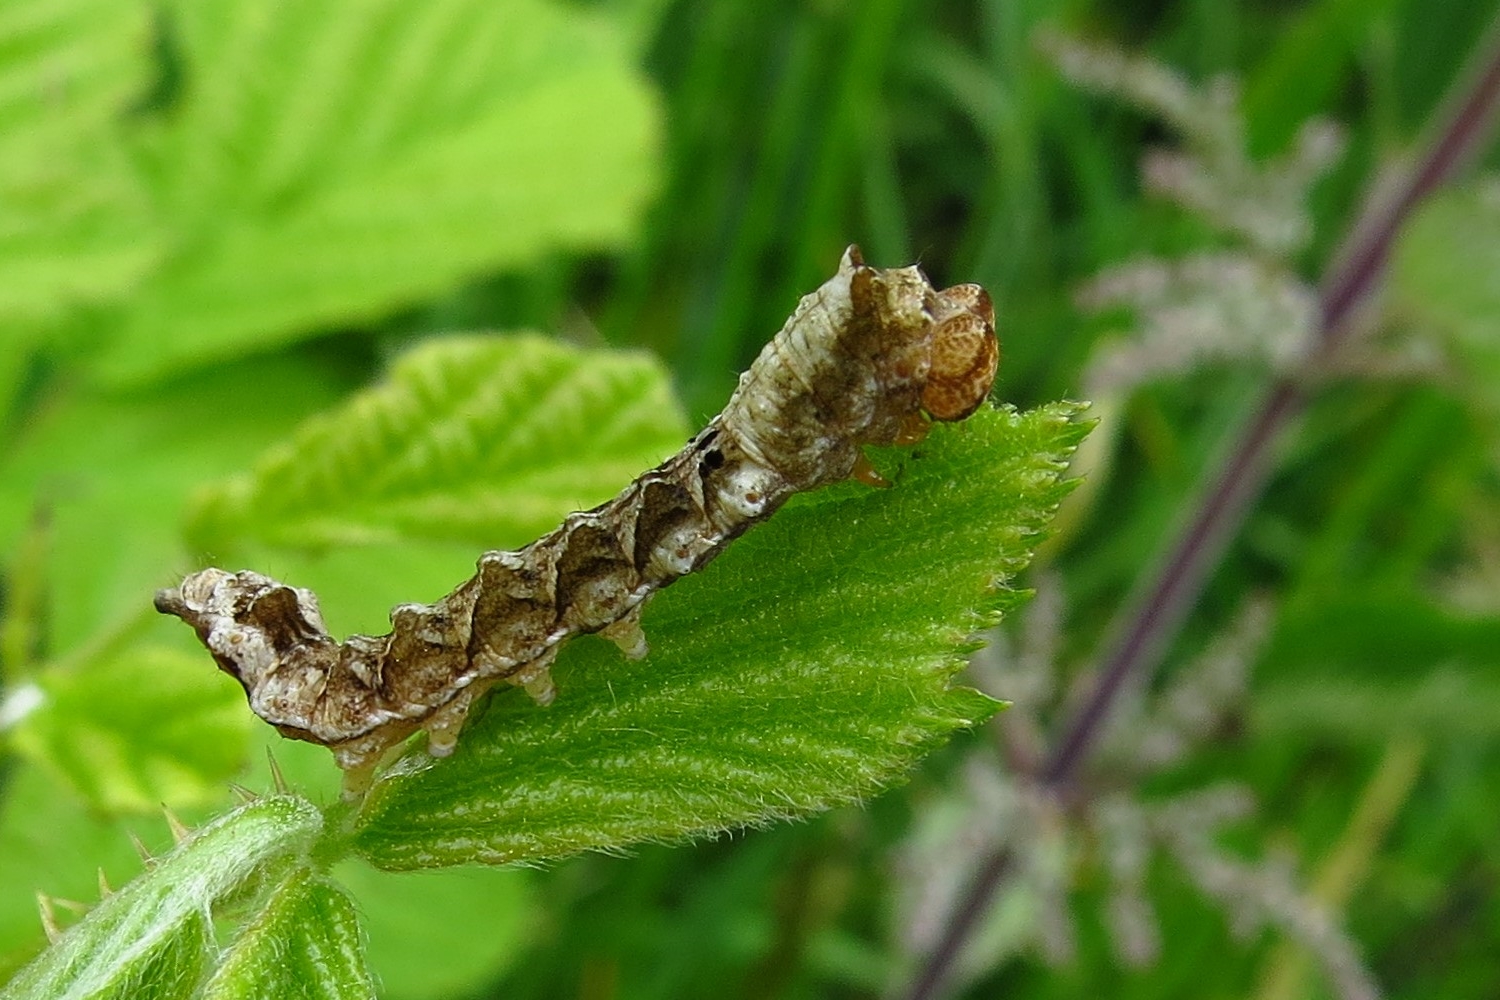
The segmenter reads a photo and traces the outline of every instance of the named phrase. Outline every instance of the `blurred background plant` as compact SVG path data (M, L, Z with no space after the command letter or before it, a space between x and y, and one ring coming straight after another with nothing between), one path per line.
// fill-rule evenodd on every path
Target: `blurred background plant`
M1342 325L1357 334L1326 350L1327 289L1378 209L1389 170L1436 147L1489 77L1460 69L1473 53L1494 59L1493 2L1099 3L1090 0L512 3L320 1L275 18L255 3L10 0L0 15L0 549L6 552L0 714L0 971L14 970L43 944L32 893L93 899L96 867L118 885L141 869L125 831L162 847L161 802L192 819L222 811L227 781L270 787L256 747L269 742L295 787L328 788L332 769L320 750L266 739L189 638L141 617L146 594L209 557L249 559L262 550L228 551L238 487L195 495L376 377L394 352L435 331L539 329L581 344L650 348L666 361L691 426L718 409L741 369L851 240L882 265L919 259L937 282L982 281L1002 315L1001 400L1094 397L1102 423L1076 464L1090 476L1066 508L1031 607L975 662L976 683L1018 707L929 760L905 788L810 821L703 844L574 859L542 871L463 869L392 877L343 863L389 997L1010 995L1490 997L1500 992L1500 856L1494 817L1500 785L1500 199L1489 150L1404 220L1382 285ZM1163 671L1131 670L1092 729L1078 724L1181 528L1212 501L1204 479L1240 448L1271 385L1307 404L1268 439L1265 488L1203 565L1179 634L1152 632ZM473 552L438 538L427 555L334 531L316 506L277 523L320 554L260 568L314 573L350 612L333 630L377 627L389 604L451 585ZM667 393L634 399L641 430L597 457L585 480L529 479L507 545L527 540L558 497L610 492L684 426ZM1054 781L1077 732L1095 752ZM943 950L966 898L981 916Z

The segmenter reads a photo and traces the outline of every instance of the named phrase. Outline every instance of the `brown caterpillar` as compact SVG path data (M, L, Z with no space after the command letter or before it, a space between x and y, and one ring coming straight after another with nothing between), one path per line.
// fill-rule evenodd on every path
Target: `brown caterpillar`
M562 641L578 633L600 632L634 659L647 654L639 613L653 592L704 565L740 534L778 509L792 495L851 477L880 484L861 446L915 443L931 419L959 421L979 407L990 390L999 356L989 295L974 283L936 291L915 265L897 269L869 268L851 245L832 278L802 299L780 333L764 348L721 413L680 451L598 508L569 515L559 528L520 550L484 552L475 575L435 604L400 604L391 611L392 632L380 637L353 635L340 644L328 634L314 594L249 571L203 570L156 594L155 607L192 625L219 665L243 685L253 711L285 736L328 746L345 772L345 797L363 794L383 753L419 729L426 729L430 754L449 755L474 698L502 679L523 687L542 705L555 697L548 670Z

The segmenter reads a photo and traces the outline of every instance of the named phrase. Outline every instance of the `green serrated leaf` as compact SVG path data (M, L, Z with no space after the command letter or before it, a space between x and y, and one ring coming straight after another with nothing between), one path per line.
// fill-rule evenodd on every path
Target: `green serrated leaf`
M604 641L586 636L565 646L555 672L561 693L551 708L539 709L514 692L497 696L466 729L455 756L438 764L421 752L411 754L375 786L353 825L353 847L380 868L405 869L482 861L497 863L555 858L582 850L615 850L644 840L671 840L802 815L875 793L953 731L987 719L998 704L972 690L948 687L975 635L1019 598L1003 584L1024 566L1067 486L1061 479L1064 461L1085 431L1069 403L1022 413L985 409L959 427L939 427L919 449L880 456L896 486L881 491L850 484L798 498L703 570L657 596L644 617L653 652L645 661L629 663Z
M238 688L204 666L202 657L178 649L149 645L132 645L101 656L42 669L35 680L43 701L12 734L15 748L67 783L93 807L107 813L144 812L167 802L177 808L220 800L224 786L244 765L251 725Z
M176 251L119 318L117 335L98 368L109 379L137 382L202 362L294 340L331 325L377 317L404 303L448 289L467 276L528 262L559 248L610 247L626 238L654 183L657 113L652 94L619 31L607 20L542 0L433 0L415 5L376 0L316 0L268 7L256 0L211 4L172 4L168 28L183 60L183 93L144 155L169 227L177 236Z
M350 1000L375 997L374 982L366 964L360 928L353 903L340 887L305 867L293 873L271 895L254 920L239 935L202 993L203 1000Z
M0 11L0 327L55 319L71 302L102 299L126 290L155 259L159 248L151 232L144 195L128 162L117 120L132 102L139 100L151 77L149 6L100 0L9 0Z
M206 491L191 518L190 533L202 547L220 550L249 540L289 547L386 544L415 539L454 541L490 547L522 544L555 526L562 515L608 498L640 471L676 449L687 434L684 420L659 363L642 353L585 351L538 337L455 336L430 341L398 360L384 383L336 411L308 422L290 442L267 453L249 473Z
M106 898L0 991L0 1000L187 996L200 980L205 954L201 943L207 938L205 919L215 901L245 888L277 861L306 855L322 828L322 815L308 802L289 796L273 796L254 801L205 826L141 876Z
M1458 188L1440 191L1427 200L1400 233L1392 258L1390 278L1393 305L1419 324L1423 331L1441 337L1451 347L1458 363L1452 367L1478 399L1500 412L1500 177L1491 176Z

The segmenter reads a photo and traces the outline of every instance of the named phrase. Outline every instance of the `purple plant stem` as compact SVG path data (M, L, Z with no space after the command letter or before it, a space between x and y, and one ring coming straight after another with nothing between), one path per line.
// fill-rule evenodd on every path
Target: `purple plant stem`
M1287 425L1301 410L1307 398L1297 383L1282 379L1272 385L1225 459L1207 480L1208 486L1144 596L1132 605L1101 661L1100 675L1079 713L1072 717L1038 775L1041 786L1056 796L1066 793L1092 749L1125 681L1152 668L1178 631L1274 469L1274 449ZM1395 236L1415 206L1483 148L1500 103L1500 22L1498 18L1483 38L1477 71L1463 73L1419 157L1389 185L1377 185L1320 285L1319 351L1325 355L1346 343L1356 328L1350 319L1376 285L1384 269ZM985 856L953 911L941 939L904 995L912 1000L939 998L962 948L977 927L1012 863L1010 852L1003 847Z

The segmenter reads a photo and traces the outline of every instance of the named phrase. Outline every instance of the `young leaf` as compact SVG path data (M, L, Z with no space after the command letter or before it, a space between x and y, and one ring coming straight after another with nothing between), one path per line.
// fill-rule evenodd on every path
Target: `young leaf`
M203 548L222 549L244 539L297 548L383 543L412 539L457 540L488 546L520 545L552 528L565 513L606 499L639 471L677 449L688 431L660 365L643 353L583 351L539 337L454 336L430 341L398 360L384 384L351 400L340 410L308 422L290 442L265 454L252 471L205 492L191 521L190 533Z
M59 997L169 997L189 995L199 980L210 935L204 920L213 902L246 886L276 860L305 855L322 827L322 816L310 803L286 795L258 799L211 823L149 868L147 872L105 899L0 991L0 1000L52 1000Z
M256 1000L273 997L288 1000L349 1000L375 997L375 985L366 964L359 925L352 901L337 885L302 867L277 887L258 914L234 942L201 995L204 1000Z
M132 645L96 658L44 668L36 677L43 703L18 726L13 738L17 749L71 786L97 810L117 813L151 810L165 802L177 807L220 800L224 784L243 766L250 726L239 691L203 665L202 657L164 646Z
M130 171L117 120L132 102L139 100L150 79L149 43L150 7L102 0L8 0L0 14L0 207L0 325L52 320L72 301L103 298L125 290L156 257L158 247L150 232L144 193Z
M143 151L156 196L177 248L125 310L99 370L115 380L143 380L197 363L283 343L323 327L381 315L403 303L446 290L468 275L527 262L558 248L610 246L626 236L653 183L656 111L647 85L609 21L542 0L442 0L405 4L379 0L316 0L268 6L255 0L169 4L166 30L182 61L182 93Z
M955 730L984 720L998 706L976 691L948 686L974 636L1020 597L1003 585L1024 565L1067 486L1060 479L1064 460L1085 431L1073 405L1059 404L1024 413L983 409L961 426L940 426L917 450L879 456L895 486L879 491L852 484L801 497L730 547L722 558L656 597L644 617L652 654L640 663L624 662L613 647L587 636L565 646L555 671L560 693L554 705L541 710L513 691L495 697L482 717L471 720L454 757L437 764L423 752L412 753L375 786L353 825L353 847L380 868L403 869L482 861L496 863L554 858L584 850L616 850L640 841L678 839L805 814L874 793Z

